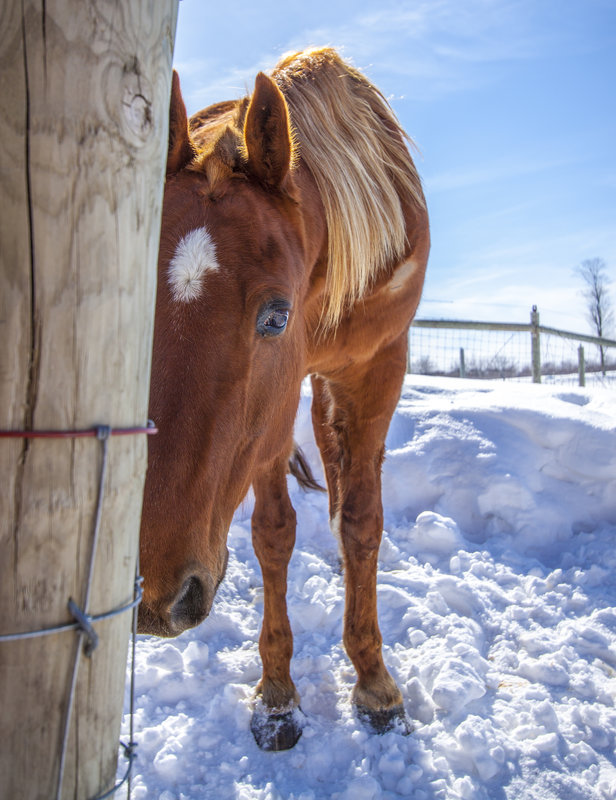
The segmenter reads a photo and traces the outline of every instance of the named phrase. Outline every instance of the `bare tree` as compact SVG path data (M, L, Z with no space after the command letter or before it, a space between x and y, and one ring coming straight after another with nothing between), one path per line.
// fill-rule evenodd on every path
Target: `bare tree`
M429 356L424 355L415 363L413 371L418 374L425 375L430 375L435 373L436 369Z
M612 282L606 271L606 263L602 258L597 257L585 260L574 270L582 278L587 287L582 291L587 303L587 317L598 337L606 337L614 321L614 313L612 301L609 292L609 287ZM604 346L600 346L601 369L604 375L606 370Z

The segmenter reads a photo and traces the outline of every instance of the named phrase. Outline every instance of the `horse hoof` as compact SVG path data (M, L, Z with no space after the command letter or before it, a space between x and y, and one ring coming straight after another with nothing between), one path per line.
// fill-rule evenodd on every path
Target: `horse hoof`
M374 710L362 705L355 704L355 712L357 717L363 725L367 727L373 733L380 735L392 731L406 736L411 734L413 730L413 726L404 708L401 704L388 709Z
M301 736L306 718L302 710L298 707L290 711L282 713L269 713L261 709L254 710L251 722L251 730L259 748L265 751L282 751L290 749L295 745Z

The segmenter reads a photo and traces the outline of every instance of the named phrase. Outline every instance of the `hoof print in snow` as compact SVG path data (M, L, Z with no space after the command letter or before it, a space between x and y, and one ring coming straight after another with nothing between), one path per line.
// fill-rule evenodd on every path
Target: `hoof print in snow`
M260 709L254 711L251 722L251 730L259 748L265 751L281 751L291 749L297 742L301 736L306 717L299 707L291 711L280 713L268 713Z
M406 736L411 734L413 730L413 726L402 705L398 705L388 709L375 710L359 704L354 705L356 718L367 728L373 733L378 734L384 734L393 731Z

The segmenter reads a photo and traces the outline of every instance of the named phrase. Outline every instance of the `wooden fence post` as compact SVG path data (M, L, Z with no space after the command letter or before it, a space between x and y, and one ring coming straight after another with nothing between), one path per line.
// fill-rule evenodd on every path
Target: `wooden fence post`
M178 0L4 0L0 14L0 338L0 429L84 429L100 424L123 427L146 423L159 224L167 137L169 92ZM24 800L94 797L114 784L131 613L96 624L100 641L91 658L82 658L78 676L61 793L57 788L70 677L79 639L74 632L0 643L0 705L2 720L0 755L0 797ZM73 621L66 608L69 597L79 603L85 592L102 453L96 439L0 440L0 635L31 631ZM128 602L132 597L147 443L144 435L111 438L99 544L88 612L99 615Z
M578 372L579 386L584 388L585 384L585 355L584 348L581 344L578 347Z
M533 383L541 383L541 361L540 338L540 316L535 304L532 308L530 320L531 328L532 371L532 375Z
M460 363L459 370L459 375L463 380L466 376L465 359L465 355L464 348L461 347L459 350L460 358L459 365Z

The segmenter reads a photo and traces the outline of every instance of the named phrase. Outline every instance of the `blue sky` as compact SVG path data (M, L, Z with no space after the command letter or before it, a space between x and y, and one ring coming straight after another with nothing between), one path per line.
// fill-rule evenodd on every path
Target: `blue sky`
M424 183L431 219L433 244L424 295L418 316L511 321L527 321L532 303L538 304L543 324L581 332L589 330L575 266L588 257L602 256L614 281L611 295L616 306L616 2L612 0L361 0L315 0L299 3L181 0L174 56L189 114L216 101L238 97L251 90L256 72L271 69L283 52L312 45L334 45L379 86L420 151L415 158Z

